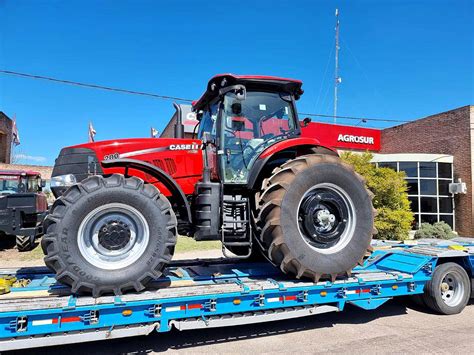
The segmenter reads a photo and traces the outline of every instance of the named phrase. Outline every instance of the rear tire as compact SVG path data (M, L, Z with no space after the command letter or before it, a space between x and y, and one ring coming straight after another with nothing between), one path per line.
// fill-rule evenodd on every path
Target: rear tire
M463 267L453 262L449 262L436 267L431 279L426 283L423 296L424 303L427 307L436 312L445 315L457 314L461 312L469 302L471 287L469 276Z
M35 236L33 235L27 236L23 236L17 235L16 238L16 246L18 250L18 251L22 252L29 251L33 250L36 246L35 240Z
M128 290L142 291L148 282L161 276L163 268L171 261L177 237L177 224L176 217L167 198L159 192L157 188L134 177L126 178L122 175L115 174L109 177L93 176L70 188L55 202L45 222L46 233L41 243L45 256L45 264L55 272L57 280L72 287L74 293L91 292L95 298L105 293L120 294Z
M374 211L371 201L373 194L366 189L362 178L356 174L351 166L342 162L338 157L326 155L305 155L289 161L274 170L271 177L264 180L257 208L257 228L259 229L261 242L268 257L286 273L294 274L297 278L308 277L316 282L322 277L330 277L334 280L338 275L350 273L355 265L362 262L374 233Z

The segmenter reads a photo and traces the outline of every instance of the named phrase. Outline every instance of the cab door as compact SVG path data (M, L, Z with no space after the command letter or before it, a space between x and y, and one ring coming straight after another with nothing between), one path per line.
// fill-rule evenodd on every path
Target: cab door
M202 151L204 155L204 159L207 159L208 165L210 169L212 181L219 181L218 167L217 158L217 123L216 125L218 114L218 103L209 106L207 110L203 112L199 127L198 134L198 138L203 141L203 144L207 142L206 149Z

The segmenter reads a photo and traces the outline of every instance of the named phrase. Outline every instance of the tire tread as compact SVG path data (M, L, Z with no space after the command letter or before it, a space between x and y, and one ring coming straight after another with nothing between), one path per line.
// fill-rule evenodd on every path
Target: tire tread
M350 165L341 161L339 157L329 155L312 154L308 155L304 155L288 161L274 169L271 176L263 180L256 207L256 211L254 219L257 231L257 236L260 242L266 249L268 258L285 273L295 274L297 278L306 277L313 279L316 283L323 276L329 276L334 279L336 275L320 275L315 271L307 268L299 262L297 258L292 255L284 240L279 218L278 218L280 207L286 191L298 174L302 171L316 164L327 163L336 163L355 175L359 181L365 185L365 180L358 174L354 173L354 168ZM367 190L371 200L374 194ZM375 209L373 209L373 215L375 218ZM374 235L376 231L374 228Z
M155 186L145 183L137 177L125 177L119 173L107 177L99 176L92 176L71 187L59 198L54 203L49 214L45 220L45 234L41 242L41 246L45 255L44 260L47 267L56 273L56 280L71 287L72 292L77 293L85 292L90 293L95 297L112 292L118 295L130 290L142 291L152 279L160 277L164 268L171 260L177 239L177 222L176 217L169 201ZM148 198L153 200L157 206L168 218L167 228L168 232L165 241L164 255L160 258L155 259L150 267L150 271L142 278L133 282L127 282L116 286L112 289L95 285L83 280L75 273L68 270L66 263L62 260L59 252L57 226L65 214L67 206L71 204L84 194L89 194L100 188L111 188L120 186L138 191Z

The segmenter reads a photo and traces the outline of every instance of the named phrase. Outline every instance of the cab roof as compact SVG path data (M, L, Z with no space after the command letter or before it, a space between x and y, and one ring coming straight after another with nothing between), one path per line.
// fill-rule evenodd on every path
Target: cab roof
M25 176L39 176L40 174L40 172L28 170L0 170L0 175L18 176L22 175Z
M251 90L256 88L265 90L276 91L282 91L287 92L295 96L296 100L303 94L303 90L301 89L302 81L294 79L271 76L253 75L237 75L229 73L224 74L218 74L211 78L203 95L197 100L192 103L194 112L202 109L219 94L219 89L223 87L240 84Z

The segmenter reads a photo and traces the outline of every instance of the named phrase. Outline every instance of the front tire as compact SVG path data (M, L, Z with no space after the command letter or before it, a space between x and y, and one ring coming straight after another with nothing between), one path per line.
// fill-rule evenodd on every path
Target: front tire
M122 175L115 174L109 177L93 176L70 188L55 202L45 222L46 233L41 243L45 256L45 264L55 272L57 280L71 286L74 293L91 292L95 298L105 293L120 294L128 290L142 291L148 282L161 276L163 269L171 260L176 242L177 230L176 217L167 198L159 192L157 188L134 177L126 178Z
M317 282L320 278L329 276L334 280L339 274L348 274L355 265L362 262L374 233L374 211L371 200L374 195L367 190L361 177L354 172L353 168L334 156L313 154L299 157L289 161L274 170L271 177L264 180L257 208L257 226L260 232L261 243L270 259L286 273L294 274L297 278L308 277Z

